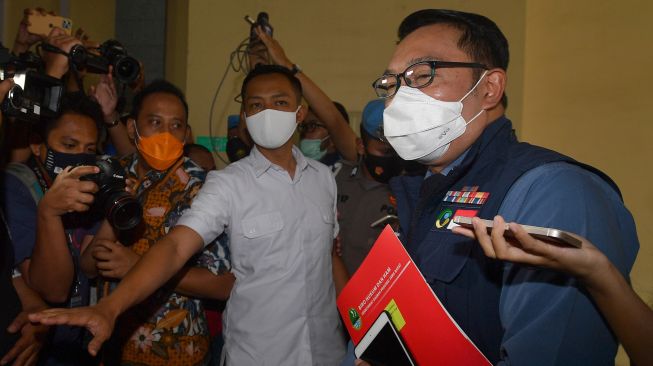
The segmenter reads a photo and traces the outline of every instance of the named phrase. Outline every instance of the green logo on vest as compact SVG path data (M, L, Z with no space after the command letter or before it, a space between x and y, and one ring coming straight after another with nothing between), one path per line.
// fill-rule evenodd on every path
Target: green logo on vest
M435 226L436 228L440 229L447 226L451 220L453 213L452 209L448 208L441 210L436 219Z

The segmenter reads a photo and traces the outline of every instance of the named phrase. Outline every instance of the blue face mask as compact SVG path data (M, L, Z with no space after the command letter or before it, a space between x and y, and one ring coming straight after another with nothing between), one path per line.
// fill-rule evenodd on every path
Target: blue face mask
M329 138L329 136L324 137L326 138L320 139L301 139L300 142L299 147L302 152L305 156L319 161L327 153L326 149L321 149L321 144Z
M75 154L63 153L55 151L46 145L47 152L43 164L45 169L52 180L54 180L59 173L64 169L69 166L90 165L94 165L96 161L96 155L88 153Z

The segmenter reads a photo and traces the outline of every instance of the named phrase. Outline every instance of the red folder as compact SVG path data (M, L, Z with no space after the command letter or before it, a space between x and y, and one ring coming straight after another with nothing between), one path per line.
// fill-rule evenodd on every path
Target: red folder
M492 365L459 327L443 306L423 277L390 226L386 226L367 256L340 294L337 300L337 305L354 345L358 343L383 309L388 311L395 325L418 365Z

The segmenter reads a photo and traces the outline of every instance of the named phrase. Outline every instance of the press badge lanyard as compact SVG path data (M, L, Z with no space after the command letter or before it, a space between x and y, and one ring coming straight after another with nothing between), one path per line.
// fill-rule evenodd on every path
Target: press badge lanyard
M77 249L74 244L74 240L72 234L72 230L66 230L66 233L69 250L71 254L73 260L74 270L74 281L71 289L71 293L69 303L69 307L72 308L79 307L83 305L83 298L81 288L81 281L79 277L80 276L79 255Z

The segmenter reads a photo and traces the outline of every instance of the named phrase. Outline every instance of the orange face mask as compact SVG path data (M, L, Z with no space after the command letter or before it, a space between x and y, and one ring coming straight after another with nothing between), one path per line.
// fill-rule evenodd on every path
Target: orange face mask
M138 138L136 145L139 151L149 166L157 170L162 171L166 170L170 167L182 156L184 144L181 142L169 132L160 133L147 137L141 137L139 134L137 129L135 128L136 134Z

